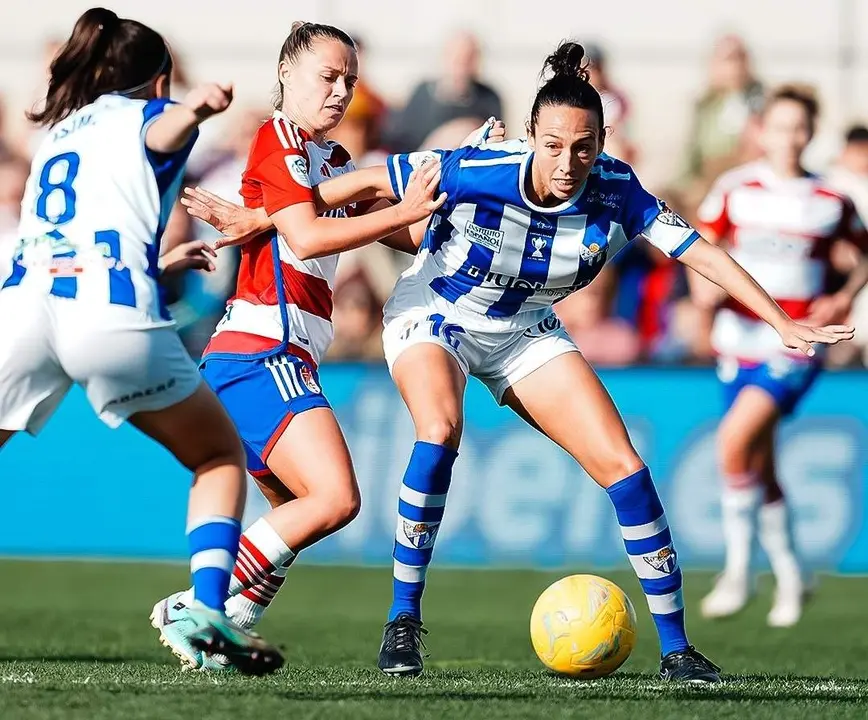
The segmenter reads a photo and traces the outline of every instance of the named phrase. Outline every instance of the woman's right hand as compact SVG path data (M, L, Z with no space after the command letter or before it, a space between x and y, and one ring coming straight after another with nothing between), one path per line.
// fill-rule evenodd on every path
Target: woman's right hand
M439 160L431 159L411 173L402 201L396 205L396 209L400 212L403 225L408 226L425 219L438 210L445 203L447 196L446 192L438 194L439 185L441 174L441 164Z
M190 90L182 104L190 109L197 117L201 121L225 111L233 101L234 91L232 84L204 83Z
M205 222L224 235L213 244L215 249L244 244L273 226L264 209L249 209L226 200L200 187L192 188L186 187L180 201L186 208L188 214Z

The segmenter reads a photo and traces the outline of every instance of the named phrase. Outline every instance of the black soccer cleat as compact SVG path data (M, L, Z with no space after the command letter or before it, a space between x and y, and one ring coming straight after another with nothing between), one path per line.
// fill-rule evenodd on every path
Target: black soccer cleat
M426 648L421 636L428 633L423 627L421 621L407 614L401 614L394 620L386 623L382 642L378 658L378 667L384 674L399 676L414 676L420 674L423 668L423 656L422 651Z
M663 657L661 661L660 678L665 681L672 682L705 683L709 684L721 682L720 674L721 668L716 665L696 650L693 646L689 646L686 650L673 652Z

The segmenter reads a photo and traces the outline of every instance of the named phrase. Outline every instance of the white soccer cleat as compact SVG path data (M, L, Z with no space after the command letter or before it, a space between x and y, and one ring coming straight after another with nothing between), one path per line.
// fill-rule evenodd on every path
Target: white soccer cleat
M787 628L795 626L801 618L805 602L813 589L800 580L799 581L780 584L776 587L774 603L767 617L767 623L770 627L779 628Z
M745 577L737 577L724 574L719 575L712 591L701 602L701 614L708 619L715 619L727 617L734 615L741 611L747 604L751 594L749 580Z
M171 595L159 601L154 607L150 616L151 625L158 631L161 644L170 650L180 660L183 670L202 670L205 657L204 653L192 645L187 636L194 627L186 618L186 605L181 601L182 591Z

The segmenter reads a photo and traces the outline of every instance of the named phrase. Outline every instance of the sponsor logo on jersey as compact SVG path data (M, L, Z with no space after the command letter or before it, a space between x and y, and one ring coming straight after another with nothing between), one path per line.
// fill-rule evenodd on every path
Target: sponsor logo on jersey
M285 156L285 161L290 174L294 181L303 187L312 188L308 174L306 163L303 157L297 155Z
M671 574L675 571L677 561L676 554L673 548L666 547L655 553L643 556L643 560L654 569L665 574Z
M440 525L439 522L430 523L420 522L414 522L403 520L403 529L405 536L413 546L420 549L433 543Z
M587 201L590 203L602 205L614 209L618 209L623 202L623 196L618 193L611 193L603 192L598 189L594 189L588 194Z
M659 201L658 205L660 211L657 220L664 224L686 229L690 227L688 223L669 207L665 202Z
M117 398L113 399L106 403L106 407L119 404L124 404L139 399L159 394L167 391L175 386L177 382L175 378L172 378L167 381L158 385L139 391L135 391L131 393L123 395Z
M562 325L557 315L552 314L537 324L526 329L523 333L524 337L533 338L541 337L562 327Z
M504 237L504 231L487 228L477 225L471 221L467 221L465 226L464 235L471 241L499 253L501 249Z
M312 393L321 393L321 389L317 382L311 369L306 365L302 365L299 372L303 382Z
M533 294L537 293L556 298L561 298L585 287L593 280L596 274L583 278L571 286L550 288L545 286L544 281L529 281L505 274L489 271L485 271L473 265L467 272L467 276L471 278L477 278L484 272L484 285L494 286L501 289L509 289L532 290Z

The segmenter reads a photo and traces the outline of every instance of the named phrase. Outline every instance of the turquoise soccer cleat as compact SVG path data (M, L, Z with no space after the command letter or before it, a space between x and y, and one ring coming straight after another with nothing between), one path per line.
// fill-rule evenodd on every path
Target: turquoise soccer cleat
M242 628L224 614L195 601L186 611L186 618L195 624L195 628L186 635L186 639L194 649L202 652L207 657L224 656L233 667L243 674L254 675L263 675L271 673L282 667L284 660L280 652L265 641L256 633Z

